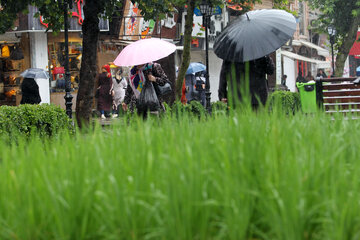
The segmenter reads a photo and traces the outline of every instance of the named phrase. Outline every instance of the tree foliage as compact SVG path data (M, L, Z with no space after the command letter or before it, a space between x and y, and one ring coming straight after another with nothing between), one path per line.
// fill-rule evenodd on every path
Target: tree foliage
M315 22L315 26L316 30L321 31L327 34L327 28L330 24L335 27L337 31L337 38L347 35L350 28L351 28L351 24L355 18L357 18L360 12L360 0L345 0L347 1L339 0L307 0L312 8L316 10L316 9L320 11L319 18Z
M320 11L319 17L314 23L312 27L320 33L327 33L327 27L331 25L336 29L336 35L335 37L336 47L338 51L337 56L336 64L336 68L339 69L336 73L337 76L342 76L343 72L344 63L349 52L353 44L356 39L356 36L360 22L360 0L305 0L309 2L311 7L316 10Z
M142 0L138 1L134 0L131 0L133 4L137 3L140 10L141 10L141 14L144 18L145 20L156 19L160 19L160 20L165 18L167 14L173 14L176 10L176 6L177 6L176 2L175 2L168 0Z
M12 26L17 17L17 13L23 12L24 14L28 13L28 8L27 10L28 5L32 5L37 7L39 11L35 14L35 18L42 14L45 23L49 23L49 30L53 30L56 32L63 28L63 22L64 24L63 15L63 8L62 1L38 0L27 0L13 1L1 0L2 11L0 13L0 30L2 33L8 31Z
M13 24L17 17L17 14L21 12L28 13L27 9L28 5L32 5L37 7L38 11L35 15L36 18L40 15L44 18L44 22L49 24L48 30L52 30L57 32L63 29L64 23L64 19L63 15L64 11L64 2L69 4L68 5L70 9L77 0L18 0L14 1L10 0L0 0L0 6L1 4L0 13L0 32L5 32L11 28ZM97 17L106 17L110 19L116 7L121 7L123 3L123 0L96 0L94 6L96 7ZM87 0L91 2L93 0Z
M26 8L29 2L29 0L22 0L14 1L4 0L0 0L0 33L3 33L10 29L13 25L18 13L26 10Z

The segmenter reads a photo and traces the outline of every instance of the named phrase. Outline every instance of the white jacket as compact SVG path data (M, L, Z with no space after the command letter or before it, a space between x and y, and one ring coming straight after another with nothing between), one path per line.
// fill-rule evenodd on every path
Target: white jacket
M115 106L116 106L120 105L123 101L125 96L125 91L127 87L127 81L125 77L122 77L119 83L117 81L114 77L113 80L113 88L114 94L113 99Z

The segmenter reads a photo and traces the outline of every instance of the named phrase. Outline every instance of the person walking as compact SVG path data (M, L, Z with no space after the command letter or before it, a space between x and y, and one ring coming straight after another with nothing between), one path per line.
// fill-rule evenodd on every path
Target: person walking
M113 89L114 93L113 98L113 113L112 117L114 118L118 117L119 113L119 108L120 108L125 96L125 92L128 84L127 85L127 80L123 75L123 69L121 68L116 72L115 77L114 79L113 77Z
M32 78L24 78L21 84L22 98L20 102L20 104L38 104L41 102L41 98L39 92L39 87L35 80Z
M306 80L303 76L301 71L299 71L298 76L296 79L296 82L303 83L307 82L306 81Z
M205 107L206 102L205 93L205 80L206 82L205 76L206 72L199 72L195 74L195 88L198 93L198 95L195 99L199 101Z
M317 74L316 77L319 78L327 78L327 76L323 69L319 69Z
M130 74L129 85L126 90L124 100L122 104L123 111L131 110L129 111L134 112L135 108L137 108L140 115L146 116L146 112L145 112L139 108L138 103L142 91L144 86L145 86L146 82L150 82L162 86L167 82L170 82L167 76L163 70L160 64L156 63L148 63L141 65L135 66L130 70ZM161 97L157 95L160 106L164 111L163 101Z
M109 113L111 111L112 103L112 82L110 70L110 66L105 64L102 68L102 73L99 74L99 81L98 88L97 88L99 92L98 97L98 111L99 109L101 115L101 119L106 119L105 114L105 112Z
M310 71L309 71L305 79L306 81L307 82L308 82L315 79L314 78L313 76L312 76Z
M283 75L281 79L281 85L285 87L286 87L286 85L287 75Z
M266 74L272 75L274 72L274 64L272 60L269 56L264 56L264 57L250 61L246 62L232 62L224 60L222 66L220 76L220 80L218 92L219 97L220 101L228 103L229 91L232 93L233 100L232 104L236 104L235 101L242 101L242 86L245 86L248 82L251 98L251 103L253 108L256 109L258 108L260 104L265 105L268 95L268 86L266 76ZM259 103L258 98L260 101Z

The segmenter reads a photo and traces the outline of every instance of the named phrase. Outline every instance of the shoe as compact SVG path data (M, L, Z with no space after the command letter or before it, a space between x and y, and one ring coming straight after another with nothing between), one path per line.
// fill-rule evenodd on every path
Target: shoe
M105 115L103 114L101 114L101 119L106 119Z
M118 116L118 114L114 114L113 113L112 118L117 118Z

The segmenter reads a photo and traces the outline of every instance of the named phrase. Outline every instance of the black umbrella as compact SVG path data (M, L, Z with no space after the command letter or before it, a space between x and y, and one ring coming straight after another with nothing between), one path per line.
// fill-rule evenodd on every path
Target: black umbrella
M257 10L248 12L232 22L229 26L228 25L216 39L214 45L214 51L217 56L225 60L236 62L243 62L257 59L273 52L285 44L293 35L296 29L296 21L293 15L283 10L267 9Z

